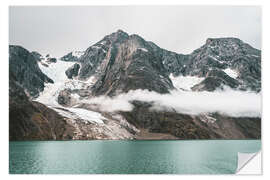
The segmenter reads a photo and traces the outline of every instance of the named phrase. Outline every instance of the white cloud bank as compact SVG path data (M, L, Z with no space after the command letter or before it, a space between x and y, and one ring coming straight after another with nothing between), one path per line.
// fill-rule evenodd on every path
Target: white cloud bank
M129 102L135 100L154 103L153 109L157 110L161 110L168 109L172 108L179 113L189 114L193 115L197 115L203 113L212 113L217 112L228 115L234 117L261 117L261 95L260 93L236 91L228 89L224 91L206 92L175 91L173 91L169 94L160 94L152 91L144 90L136 90L125 93L112 97L103 96L92 98L88 100L84 100L83 103L98 105L102 111L130 111L133 109L133 105Z

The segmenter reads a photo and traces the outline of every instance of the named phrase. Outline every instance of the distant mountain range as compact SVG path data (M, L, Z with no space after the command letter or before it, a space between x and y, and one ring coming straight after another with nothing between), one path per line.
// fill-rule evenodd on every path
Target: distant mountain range
M49 55L43 56L37 52L30 52L22 47L9 45L9 86L10 140L55 139L143 139L151 138L162 139L243 139L247 138L256 139L261 138L261 117L232 117L219 112L211 113L205 113L197 115L185 114L169 110L156 111L152 109L153 103L139 101L132 101L133 109L129 111L117 111L113 112L105 111L95 106L88 104L84 101L99 96L114 97L137 89L164 94L168 94L172 91L182 91L207 92L222 91L227 88L237 91L261 93L261 51L256 49L236 38L209 38L204 45L187 55L175 53L161 48L152 42L147 41L138 35L130 35L120 30L106 36L100 41L83 51L71 52L58 59L54 58Z

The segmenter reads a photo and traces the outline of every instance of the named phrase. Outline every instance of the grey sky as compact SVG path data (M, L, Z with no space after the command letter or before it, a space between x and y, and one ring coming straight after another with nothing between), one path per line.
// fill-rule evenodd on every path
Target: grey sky
M55 56L60 57L73 50L84 50L107 35L119 29L123 30L130 34L138 34L146 40L152 41L163 48L180 53L189 53L203 45L208 37L237 37L248 43L256 48L261 48L261 8L257 6L83 6L42 6L38 7L34 6L20 6L14 7L9 8L9 34L10 44L21 45L31 51L35 50L43 54L49 53Z

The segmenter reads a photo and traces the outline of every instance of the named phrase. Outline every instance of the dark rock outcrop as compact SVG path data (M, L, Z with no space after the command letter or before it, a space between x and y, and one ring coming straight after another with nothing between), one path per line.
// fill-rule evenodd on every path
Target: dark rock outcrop
M236 88L239 86L239 82L236 79L232 78L225 73L224 71L216 69L215 69L207 72L205 76L206 77L203 81L196 85L192 87L192 90L195 91L213 91L219 88L222 89L223 89L224 85L231 88Z
M43 57L42 56L41 54L35 51L31 52L31 53L34 57L36 60L37 61L41 61Z
M80 56L85 53L82 51L74 51L76 52L71 52L67 54L60 58L60 60L65 61L71 62L75 62L79 61Z
M60 91L57 99L58 103L63 106L70 106L72 102L72 100L71 93L72 93L70 89L65 89L61 91Z
M9 72L12 73L16 80L25 90L28 95L32 97L35 97L39 95L39 92L43 91L44 87L44 83L53 83L53 80L52 80L48 77L39 69L36 58L34 57L32 53L25 49L23 47L10 45L9 48Z
M48 58L47 61L51 63L56 63L57 62L56 58Z
M70 53L69 53L66 55L60 58L60 60L65 61L77 61L78 59L78 58L73 56L71 51Z
M66 70L65 73L69 79L73 79L71 78L78 76L79 68L80 70L80 65L77 63L75 63L75 64Z

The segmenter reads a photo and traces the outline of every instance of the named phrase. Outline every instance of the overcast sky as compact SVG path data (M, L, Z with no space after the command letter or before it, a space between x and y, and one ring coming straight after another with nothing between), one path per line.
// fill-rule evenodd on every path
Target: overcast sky
M207 38L212 37L237 37L256 48L261 49L261 8L257 6L172 6L84 6L86 7L74 6L67 7L61 6L55 7L51 6L35 7L36 6L22 7L16 7L12 6L9 12L9 34L10 44L20 45L31 51L35 50L43 54L51 53L54 56L60 57L74 50L84 50L107 35L120 29L130 34L137 34L141 36L146 40L152 41L162 48L184 54L190 53L204 44Z

